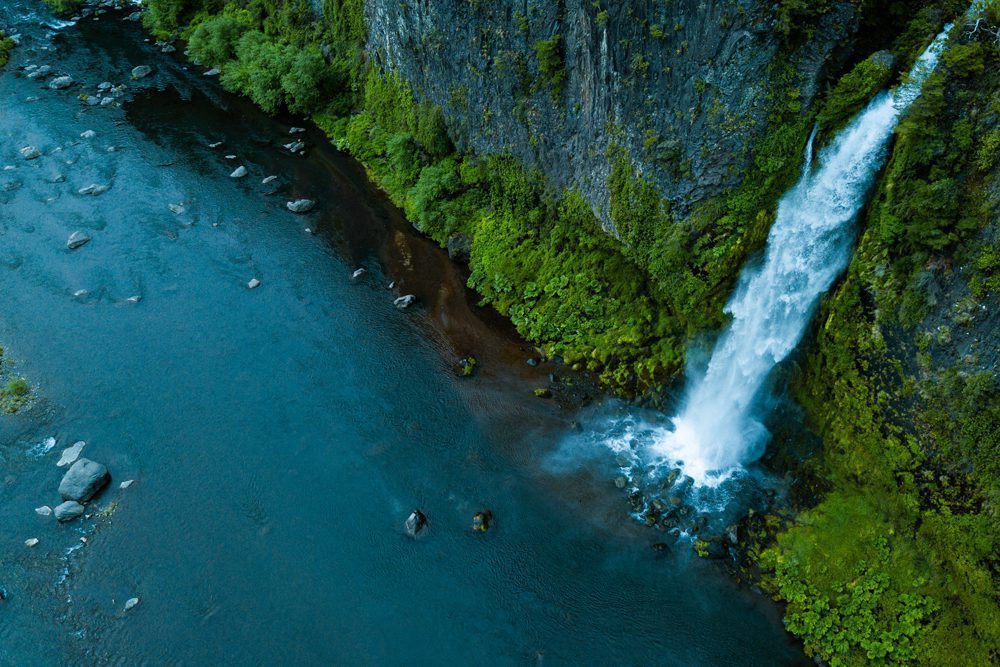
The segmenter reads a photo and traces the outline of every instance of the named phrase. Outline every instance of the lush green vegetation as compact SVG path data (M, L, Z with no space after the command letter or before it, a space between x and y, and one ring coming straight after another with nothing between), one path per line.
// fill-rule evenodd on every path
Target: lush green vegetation
M896 146L867 220L867 226L845 282L824 303L814 349L799 372L795 392L824 440L823 456L804 465L818 488L831 489L818 505L798 515L762 557L774 592L788 603L786 617L790 630L803 637L808 651L830 665L897 664L967 665L996 663L1000 641L997 572L1000 537L996 504L1000 489L1000 393L994 368L982 366L978 354L990 354L997 341L979 305L996 306L996 236L1000 210L1000 160L995 149L1000 120L1000 47L986 39L954 37L939 67L899 129ZM981 337L984 348L956 342Z
M83 0L44 0L55 12L62 14L68 14L79 10L83 4Z
M15 46L14 41L8 37L6 35L1 29L0 32L0 67L4 67L7 63L9 59L9 53Z
M0 412L8 414L15 413L31 400L31 389L25 378L12 375L6 367L4 356L4 349L0 346Z

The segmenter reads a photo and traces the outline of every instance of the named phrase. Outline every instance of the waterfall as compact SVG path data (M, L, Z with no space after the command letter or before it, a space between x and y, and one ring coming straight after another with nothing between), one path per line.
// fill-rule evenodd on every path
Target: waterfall
M894 90L879 93L821 153L813 166L811 137L800 179L781 199L761 263L746 267L725 309L732 317L731 324L719 339L703 375L690 380L678 414L671 419L671 426L661 431L651 449L655 459L669 466L679 466L699 484L713 487L762 454L770 434L758 419L760 391L773 367L787 357L800 340L819 298L848 265L854 233L853 224L886 158L887 145L901 115L919 94L921 87L937 63L951 25L947 25L922 54L903 83Z

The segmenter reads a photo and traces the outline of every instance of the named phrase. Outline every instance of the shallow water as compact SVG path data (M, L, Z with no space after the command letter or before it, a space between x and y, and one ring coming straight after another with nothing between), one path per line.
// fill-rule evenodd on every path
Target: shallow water
M576 416L573 410L530 395L554 368L528 368L523 344L464 289L462 273L437 248L413 234L350 160L324 147L311 129L305 158L281 151L290 123L267 118L147 43L137 27L112 13L57 30L46 29L41 0L17 0L0 7L0 24L24 37L0 79L0 169L0 184L21 184L0 192L0 339L41 398L23 415L0 418L0 569L0 664L558 664L771 665L803 662L772 604L732 583L717 566L675 552L658 557L649 547L664 536L636 525L601 468L554 472L546 464ZM115 482L90 508L109 511L62 527L32 509L57 503L58 453L78 439L88 441L83 455L107 463ZM120 108L85 107L78 87L56 92L17 73L28 63L53 65L93 91L97 82L125 82L134 64L153 64L155 75L129 85L131 101ZM417 505L427 511L431 525L418 541L403 535L402 520ZM452 365L467 352L481 357L481 372L473 379L456 378ZM498 519L486 536L469 530L472 513L489 506ZM301 195L321 201L315 213L296 217L283 204ZM422 307L400 313L391 300L406 291L420 295ZM67 235L79 228L94 238L76 252L65 249ZM28 143L41 148L43 157L26 162L17 151ZM112 186L97 197L76 194L93 182ZM240 163L251 171L242 181L227 176ZM369 268L362 281L348 279L357 265ZM278 173L280 192L259 182ZM141 604L123 613L124 601L136 595ZM263 286L249 291L245 283L256 275ZM52 435L52 449L36 446Z

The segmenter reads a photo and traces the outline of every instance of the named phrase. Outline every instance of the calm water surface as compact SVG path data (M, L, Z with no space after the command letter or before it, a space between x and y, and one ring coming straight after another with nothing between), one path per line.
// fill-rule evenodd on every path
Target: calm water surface
M22 34L22 44L0 76L0 169L0 223L0 340L41 398L23 415L0 418L0 585L9 599L0 604L0 664L18 665L93 664L481 664L776 665L802 662L773 605L731 583L715 566L679 555L656 556L649 546L663 536L635 525L604 470L549 474L544 464L575 417L572 410L530 395L553 368L527 368L524 346L464 290L462 274L439 250L413 233L350 160L324 147L311 129L305 158L283 152L291 119L269 119L146 42L138 27L113 13L65 27L52 20L38 0L13 0L0 6L0 26ZM32 509L57 503L58 453L75 440L87 440L86 456L107 463L115 482L90 508L105 512L63 527ZM105 80L130 85L121 107L87 107L77 97ZM71 75L79 85L61 92L24 77L19 67L34 63ZM428 512L431 526L418 541L405 537L400 524L416 505ZM472 380L455 377L454 361L469 352L480 355L483 371ZM469 529L472 512L487 506L497 515L494 530L479 536ZM283 204L301 195L321 201L315 213L296 217ZM422 307L399 313L391 299L404 292L418 293ZM94 240L74 252L64 246L73 230L86 230ZM128 72L139 63L156 67L153 77L128 83ZM42 158L26 162L17 151L29 143L43 150ZM91 182L111 186L99 197L76 194ZM228 178L240 163L251 172L244 180ZM356 266L368 267L364 280L348 279ZM121 607L133 595L142 602L126 614ZM37 445L51 436L58 442L50 452ZM252 292L245 285L255 275L264 285ZM137 479L126 492L117 483Z

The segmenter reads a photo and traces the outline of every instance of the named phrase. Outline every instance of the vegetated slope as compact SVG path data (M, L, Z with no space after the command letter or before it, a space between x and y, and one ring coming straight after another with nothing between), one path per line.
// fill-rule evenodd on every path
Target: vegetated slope
M824 442L822 454L805 465L822 502L794 517L763 557L774 591L788 602L787 627L804 638L808 652L831 664L897 664L964 665L995 664L1000 640L997 571L1000 536L997 514L1000 485L1000 396L996 372L1000 342L998 225L1000 221L1000 41L981 24L979 31L957 28L937 70L899 129L894 151L866 219L864 231L844 282L823 303L814 347L797 376L795 393ZM989 26L1000 27L1000 3L993 3Z

